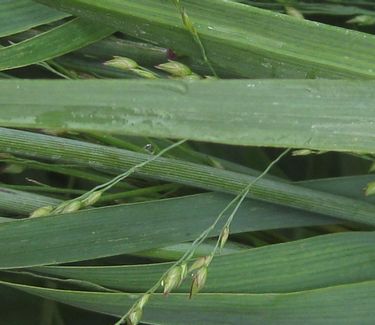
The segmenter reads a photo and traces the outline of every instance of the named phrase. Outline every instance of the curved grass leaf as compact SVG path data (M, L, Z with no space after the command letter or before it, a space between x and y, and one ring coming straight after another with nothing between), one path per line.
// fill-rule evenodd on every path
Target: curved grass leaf
M319 179L303 181L298 182L294 183L308 188L330 193L333 193L344 196L360 200L365 200L369 202L375 203L375 197L367 196L364 195L364 190L366 186L369 182L373 181L374 176L370 174L366 174L368 175L363 175L340 177Z
M0 128L0 151L18 155L29 156L52 160L64 161L98 169L121 173L125 170L149 159L150 155L73 140L22 131ZM375 225L375 205L359 200L355 200L332 194L309 189L270 179L261 179L253 185L248 197L296 208L346 220L363 223L370 225ZM254 181L255 177L174 159L160 158L147 164L139 170L139 174L145 176L212 190L237 194L250 183ZM30 141L34 144L30 148Z
M29 193L12 189L0 187L0 211L15 214L27 215L38 208L43 206L52 205L57 205L62 201L50 197L32 193Z
M182 243L160 248L156 248L149 250L141 251L131 254L138 257L143 257L153 261L163 262L172 261L176 261L182 257L191 246L191 242ZM209 255L214 249L216 244L216 238L212 238L207 240L199 245L195 250L193 254L192 258ZM243 244L229 240L219 253L222 255L231 254L249 248L249 245Z
M4 48L0 48L0 70L5 70L30 65L54 58L78 49L101 39L111 34L115 31L112 27L100 26L84 19L77 18L22 42Z
M208 57L220 76L230 76L258 78L280 77L285 78L312 78L316 77L333 78L345 77L374 79L375 75L375 64L373 60L373 54L375 50L375 37L371 35L309 21L297 19L289 16L225 0L185 0L182 4L195 27L203 44ZM180 56L189 56L195 61L202 61L201 49L194 41L192 36L183 26L180 14L172 1L158 0L112 0L108 1L100 0L90 2L83 0L37 0L40 2L81 17L103 22L127 34L173 50Z
M241 145L305 148L313 149L375 153L375 117L370 107L375 106L374 81L363 82L318 80L314 81L272 80L263 81L245 80L205 81L120 81L116 80L58 81L0 80L0 105L10 109L0 111L0 125L10 127L63 129L86 131L98 131L134 135L177 138Z
M40 25L50 23L67 17L70 15L59 11L55 10L43 5L41 5L30 0L0 0L0 37L2 37L21 32Z
M79 211L75 213L68 213L63 215L20 220L0 224L0 269L18 268L23 267L71 262L135 252L153 248L157 248L186 241L193 240L214 221L219 213L229 202L231 198L221 194L208 193L188 197L162 200L151 202L123 205ZM282 208L251 200L247 200L241 207L231 228L232 233L289 227L294 227L337 223L337 220L303 212L294 209ZM220 232L221 222L211 234L216 237Z
M298 182L294 184L304 187L324 192L340 195L346 197L369 202L370 203L375 203L375 196L364 196L363 190L374 178L370 175L355 176L332 178ZM6 212L13 214L28 215L38 208L47 205L56 205L60 203L60 200L43 195L32 193L25 191L30 186L16 186L22 190L14 189L3 184L0 188L0 210ZM66 190L52 187L44 188L37 187L38 191L45 190L45 192L60 192L65 193ZM121 197L125 197L137 192L142 191L141 189L130 191L129 188L124 188L128 190L125 194L121 193ZM275 206L262 204L264 209L269 209L269 214L273 213ZM97 181L107 182L109 179L99 179ZM334 222L334 219L327 218L327 222ZM260 207L259 203L254 200L254 204ZM83 194L80 189L76 194ZM278 216L284 218L279 212ZM316 219L316 222L321 222L321 220ZM283 219L284 223L289 219ZM248 170L253 173L255 170ZM210 193L214 196L218 194ZM109 195L110 199L113 195ZM309 223L305 225L313 225ZM67 173L70 170L66 169ZM104 195L103 199L107 198ZM313 221L309 219L309 222Z
M375 252L373 248L375 243L375 234L371 232L364 232L360 233L345 233L321 236L282 244L271 245L215 257L209 268L209 278L203 290L204 292L247 293L270 293L300 291L336 285L375 280ZM42 267L31 269L39 273L92 282L108 288L116 289L127 292L146 292L173 263L124 266L73 267ZM174 291L179 292L188 292L190 283Z
M79 53L97 57L97 58L106 59L112 58L114 54L120 56L128 57L136 60L139 65L146 66L154 66L167 61L168 56L167 49L155 46L149 43L136 42L115 37L110 37L101 41L100 41L79 50Z
M67 219L65 214L63 218L49 219L39 219L30 223L30 220L19 221L12 227L0 228L1 235L4 239L0 247L5 247L1 256L3 263L12 263L7 265L0 264L0 268L9 267L18 267L56 263L61 263L131 252L149 248L156 248L195 238L229 200L229 197L213 193L175 199L121 206L120 207L80 211ZM236 217L231 229L231 233L317 225L334 224L337 220L292 209L284 208L247 199ZM0 201L3 206L13 206L13 212L28 207L26 214L43 205L55 204L54 199L39 195L4 189L10 193L0 191ZM356 188L362 188L368 181L370 176L314 181L302 183L302 185L318 188L332 193L339 188L342 195L357 197ZM172 230L170 220L180 224L173 228L176 237L166 236L150 243L144 244L144 238L136 238L137 229L132 230L131 222L133 218L150 225L151 232L160 229L167 232ZM124 229L129 224L129 232L134 233L133 243L136 247L128 247L124 245L113 250L111 240L121 240ZM89 250L63 250L76 242L83 248L92 247L92 240L99 240L100 245ZM102 232L97 230L103 230L103 219L107 228L106 235L107 241L100 242ZM188 224L193 223L194 232L190 233L185 233ZM133 215L128 223L124 223L122 215ZM12 248L6 249L10 237L13 241ZM1 222L10 221L14 219L2 218ZM53 238L60 237L51 243L49 235ZM34 251L43 252L33 257ZM151 216L148 211L157 211ZM191 210L190 206L195 206L197 210ZM212 235L216 235L220 232L216 230Z
M375 316L375 311L373 307L375 303L375 280L361 283L331 287L314 290L283 294L245 294L201 293L189 301L187 294L172 294L167 297L158 294L151 298L144 310L144 321L149 323L181 325L194 324L200 325L221 324L270 324L285 325L306 323L311 324L355 324L360 320L361 324L371 325ZM131 307L138 295L123 293L107 293L61 290L36 287L1 281L1 284L32 294L82 308L102 313L118 316L122 316Z
M353 1L346 3L341 1L334 1L337 3L326 3L327 1L314 2L302 1L295 2L294 1L289 3L299 11L307 15L315 15L319 14L324 15L340 16L363 15L374 15L375 11L375 8L372 2L361 2L357 4L355 1ZM262 0L258 1L244 0L235 0L235 2L239 2L244 3L262 8L275 10L280 11L285 11L285 4L279 1L266 1Z

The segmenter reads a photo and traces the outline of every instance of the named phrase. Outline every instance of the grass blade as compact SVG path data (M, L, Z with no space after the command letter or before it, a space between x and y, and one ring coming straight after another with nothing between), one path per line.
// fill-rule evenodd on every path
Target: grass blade
M37 194L24 192L12 189L0 187L0 211L9 213L14 214L20 214L22 215L29 214L36 209L43 206L50 205L56 205L62 201L50 197Z
M206 325L215 324L265 324L285 325L306 323L311 324L317 324L327 323L335 325L340 325L344 323L353 324L360 320L362 324L372 324L375 316L374 306L375 302L375 280L361 283L331 287L315 290L284 294L201 294L189 301L186 294L172 294L167 298L161 295L155 295L149 302L145 308L144 321L158 324L185 325L188 319L190 324ZM1 282L1 284L39 296L97 312L120 316L129 308L138 296L134 294L120 293L107 293L61 290L41 288L7 282Z
M165 246L195 239L217 216L220 211L232 199L224 195L207 193L183 198L161 200L152 202L122 205L118 205L111 207L91 209L57 216L19 220L0 224L0 269L18 268L32 266L64 263L129 253ZM263 203L249 200L243 204L232 226L232 233L259 230L310 225L333 224L336 220L296 210L273 207ZM218 236L221 224L212 232L212 236Z
M210 61L220 76L260 78L316 78L358 78L373 79L375 75L375 64L372 59L375 48L375 36L300 19L277 13L229 1L219 0L184 0L183 4L198 33ZM203 63L201 50L183 24L179 13L172 1L158 0L99 0L90 2L83 0L38 0L40 2L75 15L103 22L127 34L173 50L180 56L189 56L193 62Z
M200 81L190 82L178 81L131 81L105 80L60 81L0 80L0 105L10 109L0 111L0 125L10 127L60 129L103 132L158 137L166 137L242 145L303 148L327 150L375 153L374 114L367 108L375 105L374 81L362 82L318 80L276 80L258 81L250 80Z
M276 293L300 291L365 281L375 280L375 253L373 249L375 241L375 234L371 232L362 232L360 233L343 233L322 236L280 244L251 249L236 253L215 257L209 269L209 280L205 286L203 292L242 293ZM117 266L79 267L38 267L31 270L36 272L55 276L92 282L110 288L128 292L146 292L173 263L160 263L156 264ZM174 291L178 292L189 292L189 284L187 283Z
M44 24L50 23L67 17L70 15L56 10L55 10L43 5L41 5L30 0L2 0L0 3L0 37L22 32L34 27Z
M55 28L24 41L4 48L0 48L0 71L30 65L54 58L78 49L101 39L113 33L115 29L108 27L98 26L84 19L76 18Z
M13 154L36 157L52 160L67 161L100 170L115 171L120 174L125 170L149 159L149 155L135 152L72 140L22 131L0 128L0 150ZM375 205L365 202L301 187L269 179L261 179L253 187L249 197L296 208L346 220L363 223L370 225L375 225ZM211 190L237 194L254 180L253 176L246 175L174 159L158 158L140 169L139 174L141 175ZM33 148L28 144L33 140Z

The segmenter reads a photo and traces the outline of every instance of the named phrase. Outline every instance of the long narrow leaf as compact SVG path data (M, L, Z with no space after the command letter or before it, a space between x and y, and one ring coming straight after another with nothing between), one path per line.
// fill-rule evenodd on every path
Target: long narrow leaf
M119 173L140 163L150 159L150 155L62 138L9 129L0 128L0 150L9 153L46 159L72 162L97 169L115 171ZM370 225L375 225L375 205L365 202L301 187L274 180L261 179L252 186L249 197L297 208L347 220L364 223ZM238 194L242 190L249 184L254 181L256 177L173 159L159 158L147 164L139 170L139 174L170 181L207 189ZM29 142L33 140L33 145L30 149Z
M140 251L148 249L161 247L195 239L200 233L212 223L220 212L230 200L228 196L209 193L182 198L161 200L152 202L114 206L87 210L56 216L20 220L11 222L0 223L0 269L15 268L71 262ZM293 209L273 207L263 203L248 200L241 207L231 229L232 233L278 228L337 223L337 220L303 212ZM218 235L223 224L221 221L212 233L212 237Z
M38 208L44 206L50 205L54 206L61 202L60 200L56 199L50 197L37 194L24 192L16 190L5 188L0 187L0 211L9 213L14 214L18 214L25 215L29 214Z
M300 19L245 5L223 0L184 0L182 4L196 29L210 61L221 75L264 78L271 77L294 78L318 77L333 78L344 77L373 79L375 75L375 64L373 60L373 54L375 50L375 37L370 35ZM99 0L95 1L77 0L37 0L40 2L73 14L105 23L132 36L172 49L180 55L190 56L193 60L202 62L201 50L183 24L180 13L171 0Z
M375 243L375 234L371 232L364 233L350 233L327 235L283 244L273 245L215 257L209 268L209 279L204 289L205 292L268 293L299 291L335 285L375 280L375 252L373 248ZM41 267L32 269L39 273L92 282L106 287L128 292L146 292L173 263L126 266L78 267ZM176 290L179 292L187 292L188 284Z
M187 82L181 81L119 81L113 80L101 81L56 81L52 83L48 81L5 80L0 82L0 105L9 109L0 111L0 125L11 127L66 129L88 131L99 131L133 135L179 138L242 145L305 148L315 149L375 153L375 117L370 107L375 105L374 81L363 82L316 80L297 81L275 80L262 81L246 80L204 81Z
M70 15L69 14L55 10L43 5L38 4L31 0L0 0L0 37L2 37L28 30L29 29L44 24L59 20Z
M19 43L4 48L0 48L0 70L6 70L33 64L54 58L78 49L101 39L111 34L115 31L112 27L100 26L84 19L76 18L55 28L38 35L32 38Z
M171 294L168 298L161 295L154 295L145 308L144 321L159 324L183 325L192 324L202 325L233 324L260 324L285 325L306 323L316 325L324 323L336 325L347 324L355 324L360 320L361 324L371 325L375 317L375 280L361 283L286 294L224 294L220 293L208 294L200 294L193 299L189 300L186 294ZM93 311L113 315L122 316L135 301L138 295L123 293L105 293L61 290L41 288L7 282L1 282L1 284L39 296Z

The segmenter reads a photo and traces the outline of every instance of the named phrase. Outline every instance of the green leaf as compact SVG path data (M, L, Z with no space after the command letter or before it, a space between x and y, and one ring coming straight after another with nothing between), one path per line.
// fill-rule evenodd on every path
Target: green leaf
M338 0L332 2L334 3L326 3L327 1L304 2L300 1L289 1L283 3L287 4L290 4L297 9L303 13L307 15L315 15L319 14L323 15L342 16L348 16L360 14L366 14L370 15L375 13L375 8L372 2L364 2L356 3L356 1L351 1L347 2ZM285 9L282 1L276 0L265 1L263 0L258 1L244 0L232 0L232 1L245 3L262 8L275 10L280 11L284 11ZM362 7L364 6L367 8L373 8L373 10L369 10Z
M375 48L375 36L310 21L297 19L289 16L224 0L186 0L182 3L202 42L209 60L221 76L264 78L276 77L285 78L312 78L316 77L333 78L358 78L373 79L375 75L375 63L372 58ZM37 1L81 17L103 22L127 34L174 50L180 57L187 56L194 62L203 63L201 50L183 24L180 13L174 5L173 1L161 0L99 0L90 2L82 0L39 0Z
M15 130L0 128L0 151L19 155L37 157L54 161L66 161L95 169L115 172L119 174L140 163L150 159L150 155L73 140ZM365 202L305 188L270 179L260 179L253 185L248 197L279 204L343 219L375 226L374 214L375 210L375 205ZM142 167L137 173L144 176L180 183L205 189L237 194L249 184L254 181L256 177L174 159L159 158ZM29 147L32 140L33 146Z
M331 287L315 290L283 294L245 294L201 293L189 301L186 294L170 294L168 298L158 294L151 298L144 311L144 321L148 323L167 324L195 324L199 325L220 324L270 324L285 325L306 323L311 324L355 324L360 320L361 324L372 324L375 317L375 311L373 307L375 303L375 280L361 283ZM1 282L1 284L36 295L100 313L121 316L127 311L139 296L126 293L107 293L61 290L36 287L6 282Z
M200 233L212 223L231 198L225 195L212 193L143 203L122 205L86 210L54 216L19 220L12 222L0 223L0 247L4 247L0 252L0 269L4 269L71 262L135 252L169 245L195 239ZM329 224L336 223L336 220L292 209L275 207L251 199L243 203L231 228L232 233L299 226ZM216 237L220 232L221 222L211 234Z
M46 196L30 193L20 191L7 188L0 187L0 211L15 214L27 215L36 209L43 206L52 205L56 205L62 201Z
M79 53L96 57L102 60L107 60L115 55L132 58L140 65L148 66L149 65L154 66L167 60L167 49L155 46L149 43L136 42L116 37L110 37L79 50Z
M183 138L195 140L241 145L304 148L323 150L345 151L375 153L374 115L370 107L375 106L374 81L363 82L318 80L314 81L272 80L263 81L249 80L205 81L144 81L94 80L70 81L0 80L0 105L10 109L0 111L0 125L10 127L62 129L85 131L92 131L158 137Z
M360 233L346 233L327 235L281 244L271 245L215 257L209 267L208 278L203 292L248 293L273 293L301 291L329 286L375 280L375 252L373 248L375 243L375 234L371 232L364 232ZM173 263L160 263L156 264L121 266L75 267L41 267L33 268L32 271L55 276L92 282L110 288L128 292L146 292ZM190 283L186 283L180 288L173 292L188 292Z
M38 208L50 205L58 205L61 201L48 196L27 192L22 190L34 190L50 192L60 192L65 193L66 189L50 187L39 187L21 186L14 186L18 188L21 187L21 191L13 189L8 185L1 184L5 187L0 187L0 211L7 212L13 214L28 215ZM364 175L362 176L344 177L324 179L310 181L298 182L294 184L324 192L331 193L347 197L366 201L371 203L375 203L375 196L365 197L362 189L374 178L370 175ZM132 190L127 189L126 193L120 193L121 197L126 197L133 193L137 193L142 191L142 189ZM275 206L262 204L264 209L269 210L269 214L273 213ZM109 179L98 179L97 181L105 182ZM76 190L77 194L83 194L82 190ZM110 195L106 199L116 196L117 194ZM327 222L333 222L334 219L327 219ZM260 206L259 202L253 204ZM315 222L320 222L317 218ZM283 219L285 223L287 221ZM164 185L159 186L163 187Z
M98 25L84 19L77 18L70 21L36 36L16 44L4 48L0 48L0 70L6 70L29 65L54 58L78 49L101 39L112 34L115 30L109 27L103 26L98 27Z
M0 0L0 37L22 32L34 27L44 24L50 23L64 18L69 16L68 14L55 10L43 5L41 5L30 0Z

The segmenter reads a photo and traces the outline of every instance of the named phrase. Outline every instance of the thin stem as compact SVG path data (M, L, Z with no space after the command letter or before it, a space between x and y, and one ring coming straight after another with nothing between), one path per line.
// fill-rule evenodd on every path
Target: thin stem
M218 76L207 56L207 54L204 46L196 29L187 14L186 11L179 0L171 0L173 1L181 16L183 23L185 27L190 33L193 37L193 38L198 45L200 49L203 59L209 68L212 73L215 77L219 77Z
M212 230L213 230L229 208L238 200L238 202L235 207L230 216L229 216L225 225L230 225L230 224L244 199L245 199L250 190L254 184L268 173L270 169L286 155L291 149L287 149L273 161L269 165L263 172L243 189L226 207L222 210L213 223L200 234L194 241L189 248L183 255L180 259L175 262L169 269L165 271L159 279L144 295L152 295L161 285L163 280L170 271L181 264L190 260L197 248L208 236ZM130 314L136 307L139 300L129 309L127 313L120 318L114 325L121 325L127 318ZM219 238L211 254L213 257L217 249L221 238Z
M80 201L85 199L93 193L98 191L105 192L135 172L140 168L157 159L170 150L178 146L187 140L183 139L167 147L162 150L156 155L152 156L148 159L132 167L125 172L117 176L103 184L96 186L87 192L74 199L67 201L63 203L65 205L72 202L76 201ZM59 209L55 212L58 213Z
M223 228L227 227L229 228L232 222L234 217L242 203L245 199L254 185L270 171L274 165L278 163L283 157L289 153L291 149L289 148L288 148L269 164L267 168L247 186L246 186L240 194L232 201L234 203L238 198L238 202L233 210L231 214L228 218ZM220 236L213 251L212 256L215 254L220 244Z
M68 161L84 167L113 173L120 173L124 170L145 161L149 155L85 142L12 129L0 128L0 150L4 152L23 156L64 162ZM253 186L247 197L268 202L326 215L342 219L371 225L375 225L374 215L375 211L375 206L371 203L321 191L272 179L263 178ZM238 193L246 186L256 178L252 176L175 159L169 159L162 157L151 162L136 171L138 176L152 178L169 182L173 182L204 189L234 194Z

